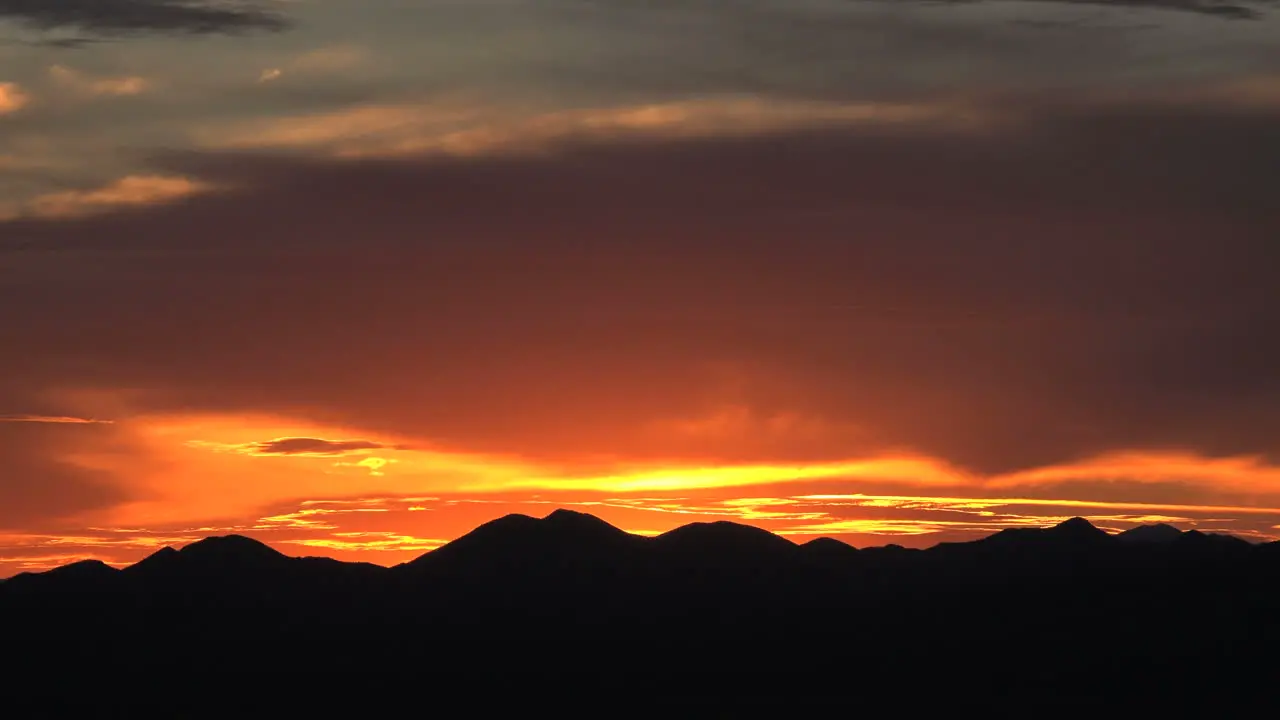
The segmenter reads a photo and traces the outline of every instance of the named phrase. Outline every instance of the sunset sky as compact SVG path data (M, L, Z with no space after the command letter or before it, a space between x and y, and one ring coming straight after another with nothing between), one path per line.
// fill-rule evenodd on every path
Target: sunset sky
M1112 531L1157 521L1260 540L1280 537L1280 4L1166 0L912 2L908 0L287 0L233 3L169 0L0 0L0 577L89 557L120 564L212 534L249 534L291 555L324 555L388 565L408 560L504 513L582 509L632 532L655 534L692 521L725 519L759 525L798 541L825 535L857 544L923 546L1083 516Z

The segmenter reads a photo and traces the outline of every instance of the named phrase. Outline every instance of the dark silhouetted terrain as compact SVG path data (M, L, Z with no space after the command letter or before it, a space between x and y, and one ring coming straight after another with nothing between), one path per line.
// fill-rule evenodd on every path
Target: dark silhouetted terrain
M89 561L0 583L0 612L6 621L6 649L21 657L63 663L167 663L247 670L442 668L491 673L510 671L618 675L637 670L719 677L727 673L838 673L849 679L881 674L947 678L974 672L996 692L1046 684L1099 693L1134 687L1185 689L1187 679L1219 688L1243 671L1274 671L1280 634L1280 547L1156 525L1111 536L1078 518L1052 528L1007 530L980 540L914 551L895 547L859 550L827 538L796 544L757 528L721 522L689 525L654 538L635 537L589 515L559 510L542 519L516 515L500 518L413 562L390 568L284 555L244 537L208 538L180 550L166 549L123 571Z

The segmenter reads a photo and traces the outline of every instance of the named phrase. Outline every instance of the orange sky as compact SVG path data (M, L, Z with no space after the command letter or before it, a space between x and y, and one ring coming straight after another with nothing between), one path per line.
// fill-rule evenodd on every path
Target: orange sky
M622 459L549 462L432 447L409 439L262 416L145 416L107 422L92 418L11 418L7 421L59 426L65 432L108 425L129 453L88 450L66 454L64 461L124 479L131 501L64 520L66 531L0 533L0 566L7 575L91 556L115 564L131 563L165 545L181 545L211 534L239 533L255 537L293 555L323 555L388 565L408 560L506 512L541 516L560 506L589 512L633 533L656 534L689 522L725 519L758 525L799 541L818 536L836 537L859 546L894 543L916 547L975 538L1005 527L1042 526L1080 515L1107 529L1122 530L1140 523L1164 522L1261 540L1280 538L1280 507L1142 501L1141 486L1173 482L1203 491L1197 495L1274 496L1280 486L1280 469L1255 458L1207 458L1185 452L1112 453L1082 461L998 475L977 475L924 456L890 455L826 462L758 464L680 460L629 462ZM1130 490L1100 501L1098 492L1072 492L1066 482L1098 479Z
M88 14L76 3L0 3L0 576L86 557L127 564L162 546L236 531L289 551L389 563L404 561L503 513L582 508L633 532L657 533L694 520L735 518L799 539L823 533L855 543L921 546L1082 515L1113 531L1157 520L1261 540L1280 537L1280 243L1275 188L1280 187L1280 11L1251 0L1231 9L1179 0L912 3L845 0L657 3L361 1L256 2L134 0Z

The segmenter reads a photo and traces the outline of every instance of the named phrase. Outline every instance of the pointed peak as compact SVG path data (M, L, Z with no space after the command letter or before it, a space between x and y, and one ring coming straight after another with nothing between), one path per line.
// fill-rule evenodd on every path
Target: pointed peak
M1099 531L1099 529L1083 517L1074 517L1057 525L1054 529L1058 530L1076 532L1085 531L1083 532Z
M1110 534L1095 526L1083 517L1074 517L1048 529L1052 534L1066 537L1092 539L1110 538Z
M545 524L571 529L576 529L586 531L604 531L614 533L622 533L625 532L604 520L596 516L586 513L560 508L545 516L542 521Z
M1081 517L1075 517L1063 522L1049 530L1049 534L1079 542L1097 542L1111 540L1112 536L1106 531L1095 526L1086 519Z
M178 559L182 555L178 550L170 546L166 546L125 569L125 572L132 573L150 572L153 569L167 567Z
M207 558L222 561L274 561L287 558L286 556L260 541L239 535L209 537L183 547L178 553L185 558Z

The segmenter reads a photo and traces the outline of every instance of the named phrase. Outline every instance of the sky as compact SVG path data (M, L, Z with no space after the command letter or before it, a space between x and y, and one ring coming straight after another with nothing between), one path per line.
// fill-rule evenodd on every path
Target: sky
M1280 90L1280 3L1170 0L959 0L276 0L0 0L0 577L91 557L118 565L209 535L245 533L287 552L395 565L509 512L542 516L559 506L593 513L632 533L656 534L693 521L729 520L759 525L797 541L828 535L854 544L923 547L1082 516L1113 532L1153 521L1261 540L1280 539Z

